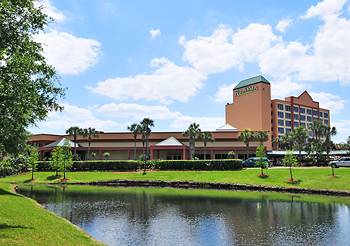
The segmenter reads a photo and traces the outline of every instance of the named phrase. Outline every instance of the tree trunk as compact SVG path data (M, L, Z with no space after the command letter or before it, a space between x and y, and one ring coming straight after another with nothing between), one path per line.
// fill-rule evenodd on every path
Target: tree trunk
M31 180L34 180L34 168L32 166L32 175Z
M66 166L64 162L64 170L63 168L64 174L64 179L66 179Z
M146 140L146 148L145 153L146 151L144 158L144 168L143 173L145 176L146 172L146 166L148 158L148 140L149 142L148 137L147 135Z
M90 160L90 147L91 143L89 140L88 145L88 152L87 159Z
M263 178L264 175L263 168L261 168L261 175Z
M206 160L207 146L206 142L205 144L204 142L204 160Z
M77 138L77 134L75 131L74 136L74 156L76 156L76 144Z
M290 180L293 181L292 167L290 165L289 169L290 173Z
M335 175L334 169L334 165L331 165L332 173L333 178Z
M249 157L249 143L247 143L246 146L246 159L250 158Z
M136 148L137 141L136 143L136 138L134 138L134 150L133 159L136 160L136 150L137 146Z

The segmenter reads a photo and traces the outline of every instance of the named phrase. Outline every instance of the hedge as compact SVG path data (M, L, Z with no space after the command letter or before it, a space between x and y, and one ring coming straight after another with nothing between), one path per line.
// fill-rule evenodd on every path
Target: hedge
M242 168L242 160L236 159L219 159L217 160L165 160L155 161L155 168L161 170L238 170Z
M234 159L224 159L222 160L152 160L147 162L147 169L170 170L238 170L242 168L242 160ZM71 169L73 171L130 171L135 171L140 168L143 168L143 162L135 160L93 160L91 161L74 161L73 165ZM38 163L38 171L51 171L49 161L42 161Z

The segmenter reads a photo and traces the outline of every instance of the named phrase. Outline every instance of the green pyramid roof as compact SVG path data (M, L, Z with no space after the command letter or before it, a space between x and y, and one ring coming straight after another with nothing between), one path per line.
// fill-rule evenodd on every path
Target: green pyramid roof
M260 75L253 77L240 81L234 89L234 90L242 88L248 86L253 85L259 83L263 83L270 84L270 83L267 79Z

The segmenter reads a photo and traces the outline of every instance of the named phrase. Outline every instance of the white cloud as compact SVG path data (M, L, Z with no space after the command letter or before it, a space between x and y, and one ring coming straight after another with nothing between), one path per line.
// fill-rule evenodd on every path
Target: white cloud
M50 30L45 33L41 33L35 36L36 41L43 44L44 53L49 63L55 67L59 73L64 74L70 74L74 75L85 71L89 68L96 64L99 58L101 45L98 41L91 39L81 38L65 32L60 32L56 30Z
M34 2L35 7L37 8L41 7L44 13L50 17L56 22L58 23L63 22L66 20L66 16L59 10L54 6L53 6L51 1L49 0L39 0Z
M298 81L307 81L328 82L339 81L344 84L350 84L350 20L336 16L332 16L327 18L318 30L312 43L308 44L303 44L299 42L280 42L265 52L260 57L259 64L261 72L277 79L292 79Z
M288 96L295 95L299 94L301 91L306 89L307 85L300 83L294 82L287 78L288 79L282 80L271 81L271 90L272 98L276 98L283 99Z
M225 119L222 117L200 117L184 116L180 116L182 117L178 117L172 122L171 127L176 129L180 129L182 130L187 129L190 124L195 122L199 124L201 129L207 131L211 130L215 130L219 127L223 125L225 123Z
M223 25L221 25L215 30L211 36L206 37L200 36L194 39L187 41L185 37L181 36L179 39L179 43L184 49L183 59L191 64L197 70L207 74L222 72L234 67L242 69L245 62L254 62L260 54L270 47L272 43L278 39L273 33L270 25L266 25L254 23L244 28L239 30L235 33L229 28Z
M345 108L346 100L345 100L338 96L334 95L330 93L324 92L320 92L316 93L314 92L310 92L310 94L314 100L319 102L320 103L320 107L328 109L333 113L338 113L342 111Z
M332 15L338 15L347 1L348 0L324 0L310 7L307 11L307 12L302 18L306 19L318 16L325 18L326 18Z
M160 29L151 29L149 32L150 35L152 39L157 37L161 35L161 33Z
M341 121L337 121L333 122L333 127L334 125L337 129L337 134L333 139L334 141L339 143L340 142L346 142L348 138L349 136L350 138L350 120L339 120Z
M237 84L238 83L234 83L232 84L225 84L219 87L218 90L215 95L214 100L215 102L222 103L231 103L233 99L233 89Z
M111 118L131 118L135 120L141 120L147 117L156 120L162 120L174 118L182 116L177 112L171 112L168 107L164 106L147 106L138 104L126 103L122 103L118 104L114 103L108 103L110 104L105 104L96 108L96 111L105 115Z
M63 103L64 109L62 112L50 112L46 121L39 123L37 127L32 127L29 131L33 133L43 133L43 132L55 134L63 134L69 127L74 126L78 126L83 128L92 127L96 128L97 130L108 131L112 131L120 127L120 124L110 120L106 120L97 118L94 114L92 109L81 107L67 103Z
M134 76L113 78L100 82L94 87L86 87L94 93L95 93L119 100L130 98L137 100L139 99L156 100L163 102L169 102L169 100L185 102L191 97L195 95L202 86L203 81L207 78L201 73L190 67L182 67L177 65L165 58L158 58L151 61L151 65L155 70L148 74L139 74Z
M284 33L286 30L290 25L292 23L292 19L286 18L288 19L284 19L280 20L276 26L276 30L282 33Z

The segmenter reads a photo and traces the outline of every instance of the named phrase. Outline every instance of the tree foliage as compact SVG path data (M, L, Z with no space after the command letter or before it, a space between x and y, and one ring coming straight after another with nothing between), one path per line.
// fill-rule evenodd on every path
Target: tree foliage
M288 167L289 167L290 177L290 181L294 181L293 177L292 168L293 167L298 165L298 160L296 156L294 155L293 151L288 150L284 158L283 159L283 164Z
M189 139L190 157L191 160L194 159L195 155L195 142L200 138L201 134L201 130L199 124L195 123L192 123L183 134L183 135Z
M45 119L49 111L54 111L62 109L57 101L63 94L63 90L57 86L57 82L55 70L52 66L48 65L42 53L42 46L34 40L34 35L44 30L49 18L41 10L34 7L34 0L2 0L0 3L0 113L0 145L1 157L5 153L14 154L18 153L26 141L28 135L26 131L27 127L35 124L39 121Z
M34 180L34 173L37 169L37 167L39 159L39 153L37 148L33 146L30 146L28 156L28 163L31 168L32 178L30 179Z
M266 156L265 149L264 145L261 144L257 147L256 152L256 157L258 158L256 162L256 166L259 167L260 167L261 172L260 176L262 177L267 176L264 173L264 169L267 169L268 167L268 162L266 160Z

